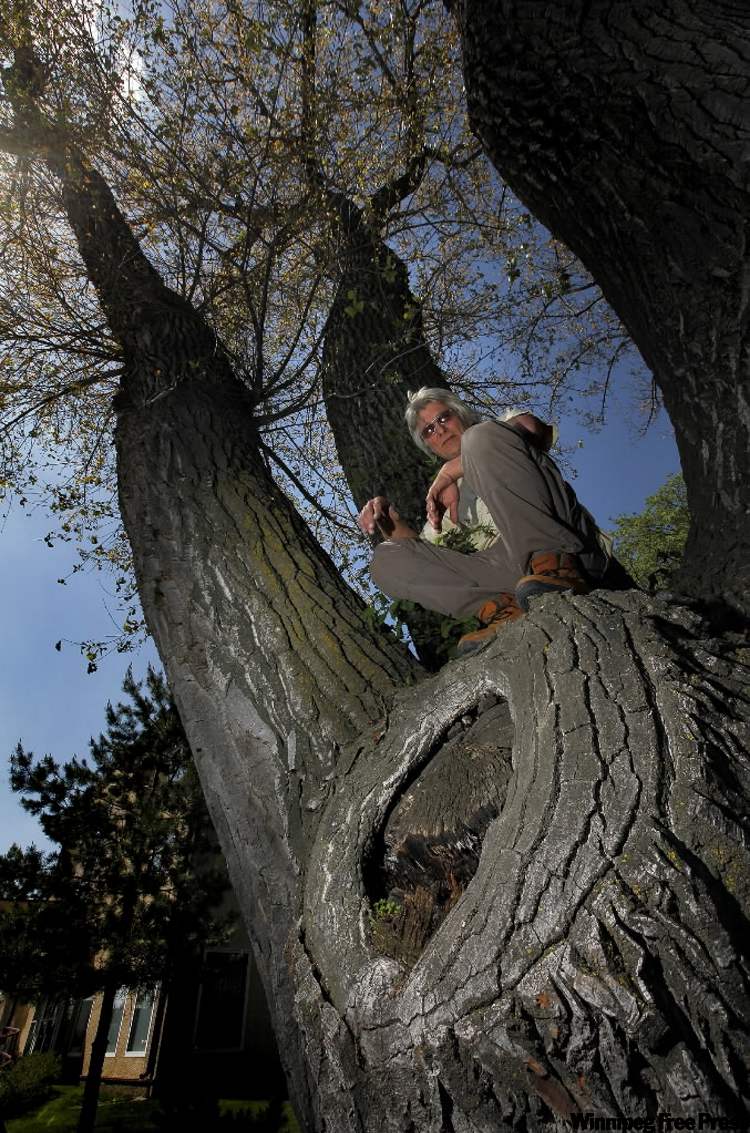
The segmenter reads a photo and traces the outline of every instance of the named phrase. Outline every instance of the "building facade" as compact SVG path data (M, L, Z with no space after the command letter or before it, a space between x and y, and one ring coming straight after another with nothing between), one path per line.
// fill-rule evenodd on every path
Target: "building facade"
M207 949L200 961L190 963L168 983L149 989L120 989L115 997L102 1082L146 1094L189 1089L225 1097L263 1098L287 1095L261 983L244 930L237 927L227 945ZM41 1051L55 1051L62 1060L64 1081L75 1082L85 1078L101 1006L101 994L78 1001L61 997L32 1006L0 996L0 1027L18 1028L4 1049L18 1055Z

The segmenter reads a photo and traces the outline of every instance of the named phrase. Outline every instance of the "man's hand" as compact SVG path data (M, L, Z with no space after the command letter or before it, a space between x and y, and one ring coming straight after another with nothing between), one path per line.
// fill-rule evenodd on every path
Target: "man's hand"
M428 491L426 502L427 518L432 527L439 532L442 526L442 517L447 511L452 522L458 525L458 514L459 490L456 481L462 477L463 473L460 456L447 462L443 465Z
M374 535L377 527L382 537L388 539L418 538L417 533L402 520L396 508L384 496L378 496L368 501L360 512L357 521L358 525L365 535Z

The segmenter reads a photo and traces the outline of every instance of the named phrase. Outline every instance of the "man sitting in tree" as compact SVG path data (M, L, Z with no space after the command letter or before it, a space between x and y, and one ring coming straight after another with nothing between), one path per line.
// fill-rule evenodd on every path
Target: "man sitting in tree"
M385 538L373 552L372 579L384 593L457 618L476 616L483 627L460 638L458 652L465 655L481 647L508 623L523 617L531 597L566 590L585 594L595 587L621 589L633 584L621 566L613 559L590 513L580 503L547 452L553 440L553 429L530 413L511 414L504 420L483 420L449 390L425 387L410 396L405 418L416 445L445 461L427 493L427 524L420 534L410 527L384 495L368 500L357 520L363 532L373 535L377 527ZM469 555L440 544L443 525L464 528L475 551Z

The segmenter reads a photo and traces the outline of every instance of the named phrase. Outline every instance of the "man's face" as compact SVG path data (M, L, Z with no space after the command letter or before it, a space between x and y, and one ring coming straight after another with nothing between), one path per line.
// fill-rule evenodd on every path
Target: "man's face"
M418 412L418 419L421 436L431 450L443 460L450 460L459 455L461 448L461 436L464 431L464 427L455 413L440 401L433 401Z

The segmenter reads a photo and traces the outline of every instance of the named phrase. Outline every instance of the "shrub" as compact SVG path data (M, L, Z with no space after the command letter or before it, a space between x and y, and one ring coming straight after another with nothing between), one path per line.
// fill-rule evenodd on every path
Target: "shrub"
M34 1053L21 1057L8 1069L0 1071L0 1115L9 1116L23 1113L38 1106L49 1096L53 1082L59 1078L61 1068L58 1056L50 1053Z

